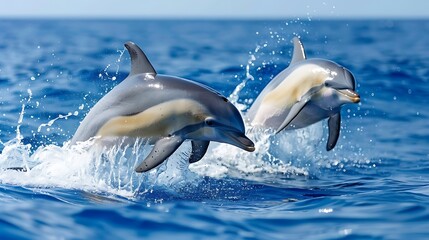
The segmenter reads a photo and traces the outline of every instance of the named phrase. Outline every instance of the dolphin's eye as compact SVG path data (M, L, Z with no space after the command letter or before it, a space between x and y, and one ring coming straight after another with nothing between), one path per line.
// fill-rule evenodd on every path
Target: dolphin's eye
M333 88L339 90L344 89L348 89L348 86L345 84L341 82L330 80L326 81L325 82L325 87Z
M214 120L211 118L207 118L205 121L206 125L211 126L215 125L214 124Z
M228 99L227 98L222 96L222 100L225 102L228 102Z
M325 87L330 87L333 85L329 82L331 81L325 81Z

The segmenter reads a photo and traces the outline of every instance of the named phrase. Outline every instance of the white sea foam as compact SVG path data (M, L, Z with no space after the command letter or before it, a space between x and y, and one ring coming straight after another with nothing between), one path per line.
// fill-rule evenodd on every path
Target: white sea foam
M152 147L143 140L139 139L132 141L123 141L111 147L103 147L97 144L92 140L71 146L67 142L63 146L49 145L40 147L32 154L30 144L23 144L19 137L3 143L4 147L0 157L0 183L40 187L58 187L70 189L80 189L88 191L101 191L128 197L132 197L145 191L149 191L155 186L174 188L197 184L204 177L223 178L227 177L251 179L255 176L259 177L265 174L281 174L289 176L305 176L309 174L305 168L293 166L292 162L294 145L299 144L301 148L305 146L304 152L314 152L314 142L318 141L318 130L321 126L315 126L307 129L273 136L265 131L249 131L248 135L256 142L256 152L249 153L230 145L212 142L209 150L203 160L189 166L187 160L190 150L190 144L187 142L161 166L147 173L140 174L134 171L135 166L146 157ZM14 167L23 167L26 171L7 170Z
M40 147L31 155L30 145L26 145L16 139L3 143L4 147L0 157L0 183L38 187L58 187L70 189L80 189L88 191L100 191L130 197L142 191L147 191L155 185L160 186L180 186L181 182L188 181L194 174L189 172L183 154L186 150L186 144L164 164L160 167L147 173L139 174L134 171L135 166L149 153L151 146L147 145L145 141L138 139L131 144L122 143L108 149L97 144L92 140L71 146L67 143L63 146L49 145ZM23 167L25 171L18 171L7 168Z

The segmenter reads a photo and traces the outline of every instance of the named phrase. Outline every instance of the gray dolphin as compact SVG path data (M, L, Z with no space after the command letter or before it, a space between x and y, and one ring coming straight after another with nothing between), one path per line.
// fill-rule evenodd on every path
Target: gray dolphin
M153 67L142 50L135 44L128 41L125 45L131 57L131 71L128 77L106 94L89 112L80 125L71 141L71 145L81 141L85 141L92 137L97 136L101 138L122 136L147 138L155 145L145 160L134 169L138 172L144 172L156 167L168 158L187 139L192 140L192 150L189 160L190 164L199 161L205 154L211 141L231 144L247 151L254 151L254 143L245 136L245 127L239 111L221 94L206 86L186 79L158 74Z
M329 135L326 149L328 151L334 148L339 137L341 116L340 111L342 105L348 103L356 103L360 102L360 96L355 91L355 79L350 71L334 62L323 59L307 59L301 42L296 36L293 40L294 45L293 56L290 65L276 76L270 82L259 95L248 111L247 115L253 126L261 126L275 129L277 133L283 130L296 129L305 127L324 119L328 118Z

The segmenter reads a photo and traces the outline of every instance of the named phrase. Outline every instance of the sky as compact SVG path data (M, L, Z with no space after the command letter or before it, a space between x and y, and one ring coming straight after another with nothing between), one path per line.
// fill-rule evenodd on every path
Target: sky
M429 18L429 0L319 0L192 0L0 0L0 18L119 18L194 19L208 18L213 19L281 19L301 17L320 18Z

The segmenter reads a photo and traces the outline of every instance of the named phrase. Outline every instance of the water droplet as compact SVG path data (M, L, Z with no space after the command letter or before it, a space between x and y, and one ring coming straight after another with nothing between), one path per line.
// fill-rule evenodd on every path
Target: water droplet
M333 212L333 209L331 208L325 208L323 209L319 209L319 213L329 213Z
M33 81L35 80L35 77L33 76L29 79Z
M339 233L343 235L348 235L352 233L352 229L343 229L342 231L341 229Z

